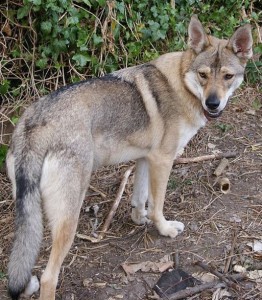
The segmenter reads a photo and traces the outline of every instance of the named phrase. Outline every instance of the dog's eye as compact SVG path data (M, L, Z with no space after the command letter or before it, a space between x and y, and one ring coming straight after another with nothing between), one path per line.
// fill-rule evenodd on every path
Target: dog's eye
M233 78L234 76L234 74L226 74L224 77L225 80L229 80Z
M207 74L203 72L199 72L199 76L203 79L207 79Z

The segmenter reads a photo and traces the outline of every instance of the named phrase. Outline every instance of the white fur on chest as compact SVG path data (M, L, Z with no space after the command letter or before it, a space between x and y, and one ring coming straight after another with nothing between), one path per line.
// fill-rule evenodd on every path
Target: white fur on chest
M203 118L199 118L199 120L198 125L189 124L186 122L182 122L184 123L180 125L179 138L177 145L177 148L174 159L183 154L184 150L185 147L192 138L197 132L200 128L204 126L206 122L205 121Z

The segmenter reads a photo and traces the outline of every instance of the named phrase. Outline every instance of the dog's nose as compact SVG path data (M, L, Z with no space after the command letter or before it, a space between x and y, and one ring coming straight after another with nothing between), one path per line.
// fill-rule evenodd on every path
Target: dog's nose
M212 94L207 97L209 98L207 98L205 103L208 109L212 110L216 110L219 106L220 105L220 101L217 96L216 94Z

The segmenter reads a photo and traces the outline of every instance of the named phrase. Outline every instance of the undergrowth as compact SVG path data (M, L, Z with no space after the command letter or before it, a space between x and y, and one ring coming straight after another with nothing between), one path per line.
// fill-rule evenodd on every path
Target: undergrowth
M164 1L153 0L149 1L141 0L112 1L100 0L6 0L0 6L0 22L1 26L0 39L0 83L1 121L0 144L8 144L10 123L13 126L17 121L25 104L63 85L85 79L91 76L99 76L121 68L134 65L148 61L166 52L185 49L188 23L192 14L197 14L209 33L221 38L228 38L232 34L236 27L245 23L252 23L255 45L254 50L258 58L262 52L261 37L258 30L261 25L261 2L244 0L214 1L188 0ZM248 81L253 84L262 81L261 66L262 62L257 59L250 62L247 69ZM0 146L0 165L6 152L6 147Z

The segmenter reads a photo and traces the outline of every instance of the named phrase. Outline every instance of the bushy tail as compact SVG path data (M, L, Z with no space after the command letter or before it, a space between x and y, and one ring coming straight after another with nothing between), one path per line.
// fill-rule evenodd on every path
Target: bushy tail
M40 194L40 182L43 159L34 152L30 151L23 155L15 155L15 166L16 198L16 230L14 243L8 267L9 283L9 293L12 299L18 299L19 295L23 292L30 280L31 276L31 271L34 265L38 255L42 238L43 225L42 224L42 214Z

